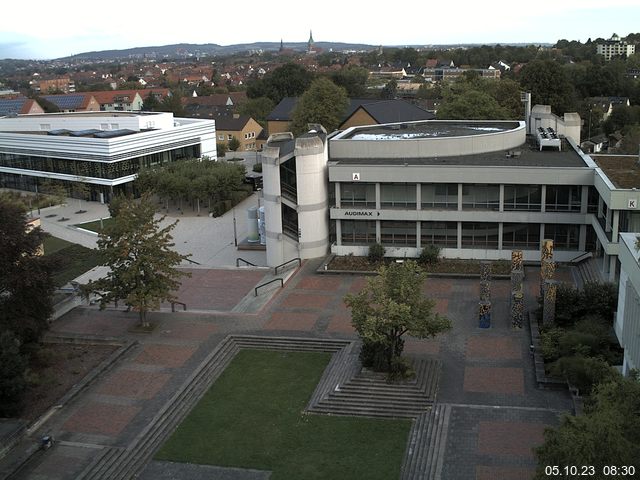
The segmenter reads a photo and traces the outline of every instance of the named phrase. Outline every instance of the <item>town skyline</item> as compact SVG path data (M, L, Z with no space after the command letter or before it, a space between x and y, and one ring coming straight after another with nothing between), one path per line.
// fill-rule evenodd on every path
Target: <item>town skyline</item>
M462 2L455 5L425 5L411 0L401 8L381 14L379 8L364 8L360 5L339 3L331 0L302 18L298 17L299 5L289 0L282 1L278 9L263 10L257 2L248 2L241 13L236 10L222 11L205 5L195 10L169 12L117 0L94 16L84 11L49 9L42 0L37 0L27 22L16 22L0 27L0 59L54 59L88 52L168 45L181 43L230 45L258 42L305 42L312 30L315 42L337 42L400 47L409 45L416 46L468 44L552 44L561 39L585 41L590 38L609 38L614 32L623 37L636 31L635 19L640 18L640 6L629 0L615 0L604 6L600 2L589 0L580 2L572 0L558 4L547 0L537 1L535 9L523 10L521 6L502 0L490 0L480 3ZM3 18L19 18L25 14L18 4L8 4ZM406 12L420 12L412 16Z

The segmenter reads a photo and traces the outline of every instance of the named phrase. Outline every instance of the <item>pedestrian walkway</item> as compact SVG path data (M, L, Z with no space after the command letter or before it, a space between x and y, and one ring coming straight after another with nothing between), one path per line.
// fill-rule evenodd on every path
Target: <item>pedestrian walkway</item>
M350 313L343 300L345 294L358 291L365 285L366 277L347 275L319 275L314 272L320 261L308 261L285 282L284 287L275 289L269 302L253 313L238 312L238 307L267 272L220 269L201 272L191 287L185 285L184 295L194 295L190 302L203 302L201 312L176 312L164 311L152 313L149 319L158 326L149 334L134 333L137 316L119 309L100 311L94 307L77 308L54 323L51 330L61 334L115 337L139 342L111 370L87 388L79 398L52 416L34 436L47 432L53 433L61 442L29 465L19 478L62 480L75 478L100 454L108 454L116 458L143 436L156 416L175 400L186 382L229 335L244 335L349 341L357 339L350 322ZM488 329L478 329L477 306L480 280L431 278L425 283L425 292L436 301L436 309L452 320L453 330L432 340L407 339L405 352L417 361L437 361L442 368L433 413L420 415L411 434L419 456L408 458L405 478L433 478L450 480L531 478L536 463L531 448L542 443L544 427L558 423L558 414L572 409L568 393L537 390L529 347L528 329L512 331L508 317L508 280L495 280L492 284L492 326ZM534 307L538 275L527 271L525 287L528 308ZM147 478L159 466L154 462L143 478Z

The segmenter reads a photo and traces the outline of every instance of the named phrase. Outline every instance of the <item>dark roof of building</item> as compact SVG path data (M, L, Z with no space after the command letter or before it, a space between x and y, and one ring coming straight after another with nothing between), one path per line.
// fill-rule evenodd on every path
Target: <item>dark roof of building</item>
M400 121L430 120L435 118L434 114L403 100L397 99L387 100L367 98L350 98L349 105L342 120L343 122L350 117L361 107L365 109L378 123L390 123ZM285 97L281 101L270 113L267 117L267 121L290 121L294 109L298 101L298 97Z
M424 120L432 120L436 118L435 114L403 100L385 100L360 105L354 112L361 108L364 110L379 124L399 122L404 122ZM347 119L351 116L350 114Z
M24 97L20 98L10 99L0 99L0 116L15 115L22 113L26 102L31 99Z
M415 165L468 166L523 167L540 167L551 168L555 167L572 168L589 168L581 156L563 141L563 151L553 150L547 150L539 151L531 138L527 143L516 149L470 155L465 155L442 157L398 158L330 158L331 163L351 165Z
M232 116L222 116L216 119L216 130L231 131L241 131L246 125L251 118L246 115L241 115L236 118Z
M616 188L627 189L635 188L640 189L640 168L637 155L591 155L591 157L613 183Z

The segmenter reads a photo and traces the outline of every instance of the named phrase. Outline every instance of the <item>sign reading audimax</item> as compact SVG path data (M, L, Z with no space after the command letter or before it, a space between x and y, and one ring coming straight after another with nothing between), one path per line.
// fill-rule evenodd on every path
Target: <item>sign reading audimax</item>
M369 217L380 216L380 212L375 211L353 210L348 210L343 213L345 215L343 216L365 217Z

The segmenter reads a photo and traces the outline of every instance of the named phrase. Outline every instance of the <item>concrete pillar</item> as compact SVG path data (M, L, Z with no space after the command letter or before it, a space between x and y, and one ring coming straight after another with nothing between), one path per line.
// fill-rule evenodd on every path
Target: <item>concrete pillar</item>
M416 185L416 210L421 210L421 185L422 184L418 183Z
M462 248L462 222L457 222L457 248L460 249Z
M501 251L503 250L503 224L504 223L500 222L498 224L498 250Z
M417 240L416 245L419 250L421 247L421 223L422 222L418 221L416 223L416 238Z
M295 151L298 213L299 243L300 258L305 259L322 257L327 254L329 247L329 219L328 196L328 149L326 144L319 136L297 138L295 144Z
M375 194L376 210L380 210L381 208L381 188L380 183L376 183L375 186Z
M546 209L546 185L541 185L541 212L545 213ZM541 233L541 239L543 238L542 231Z
M335 220L336 224L336 243L339 247L340 246L342 245L341 240L341 220Z
M584 225L580 225L579 236L579 243L578 250L581 251L585 251L586 249L586 245L587 225L582 224Z
M504 212L504 203L505 195L504 188L504 184L500 184L499 187L499 212Z
M376 220L376 243L381 243L381 225L380 220Z
M589 186L585 185L582 186L581 199L581 203L580 214L584 214L588 213L588 198Z
M341 185L339 182L335 182L335 204L336 208L341 208Z
M458 185L458 205L457 209L458 211L462 211L463 195L463 186L460 182ZM460 247L461 246L457 247L460 248Z
M609 208L607 208L605 223L605 232L611 232L612 220L612 210Z
M618 255L611 255L609 259L608 281L613 283L616 279L617 256Z
M261 162L263 167L263 202L265 218L266 253L268 266L274 267L284 262L284 240L282 232L282 216L281 193L279 156L280 148L267 146L263 150L261 158Z
M614 210L612 216L612 242L618 242L619 224L620 211L618 210Z

